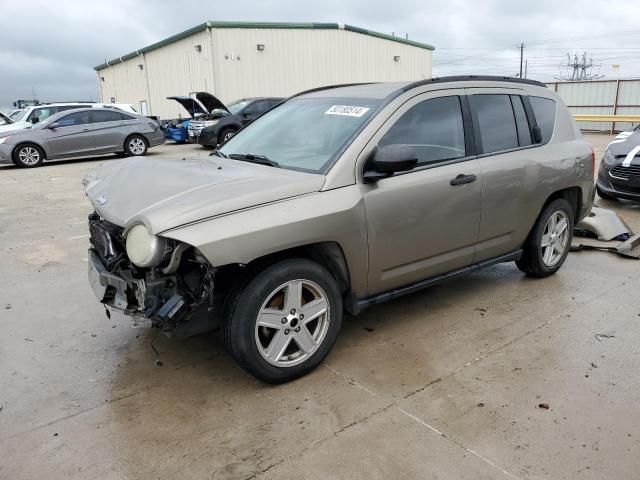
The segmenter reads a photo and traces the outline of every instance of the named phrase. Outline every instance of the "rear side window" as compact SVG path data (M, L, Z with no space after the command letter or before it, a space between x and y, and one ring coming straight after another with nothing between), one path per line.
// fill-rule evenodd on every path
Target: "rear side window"
M540 129L542 134L542 143L544 144L549 142L553 134L555 124L556 102L550 99L541 97L530 96L529 98L536 120L536 122Z
M55 123L59 123L59 127L65 127L81 125L88 124L90 123L90 111L83 111L79 112L72 113L61 118Z
M531 132L522 100L520 96L512 94L511 99L515 117L517 130L518 140L520 147L532 145Z
M378 145L403 144L413 147L417 154L419 166L440 161L462 158L466 155L462 112L459 96L451 96L426 100L410 108L387 132L380 141Z
M117 112L111 111L96 110L92 112L93 118L93 123L99 123L117 121L123 120L123 115Z
M518 136L514 115L514 113L509 95L501 94L477 94L470 97L471 106L481 138L482 153L489 153L518 148Z

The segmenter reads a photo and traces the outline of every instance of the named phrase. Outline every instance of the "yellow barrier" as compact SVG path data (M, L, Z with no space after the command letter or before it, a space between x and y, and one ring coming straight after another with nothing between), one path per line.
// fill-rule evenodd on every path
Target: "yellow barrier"
M623 122L640 123L640 115L583 115L575 114L574 117L575 121L582 122Z

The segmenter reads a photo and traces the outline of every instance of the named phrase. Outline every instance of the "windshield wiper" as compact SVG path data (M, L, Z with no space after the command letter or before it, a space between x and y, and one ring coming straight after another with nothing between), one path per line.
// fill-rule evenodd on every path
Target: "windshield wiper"
M217 149L216 149L211 153L210 152L209 156L218 156L224 158L228 158L227 155L226 155Z
M245 154L229 154L228 158L264 165L275 167L279 167L279 164L276 162L263 155L259 155L249 153Z

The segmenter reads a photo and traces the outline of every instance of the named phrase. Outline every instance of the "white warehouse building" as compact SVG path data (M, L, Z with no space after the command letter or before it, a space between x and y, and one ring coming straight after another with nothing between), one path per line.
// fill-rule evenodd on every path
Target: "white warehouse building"
M96 67L101 99L105 103L113 102L132 104L140 113L168 119L187 115L177 102L168 100L168 96L187 95L200 91L210 92L225 103L239 98L261 96L288 96L307 89L327 85L364 82L418 80L431 77L433 46L403 38L371 31L349 25L333 23L288 23L216 22L210 21L136 51L106 62Z

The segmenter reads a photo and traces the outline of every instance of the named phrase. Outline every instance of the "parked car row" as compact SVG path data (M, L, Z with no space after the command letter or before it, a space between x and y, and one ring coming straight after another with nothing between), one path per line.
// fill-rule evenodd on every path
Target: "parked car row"
M589 213L594 197L594 154L591 146L584 140L566 106L555 93L539 82L495 77L453 77L409 83L371 84L316 89L296 95L272 108L230 138L210 156L181 160L132 159L104 164L85 178L86 193L95 210L90 216L89 282L99 302L132 315L149 318L156 327L179 334L196 334L220 324L225 345L241 367L264 381L278 383L304 375L322 362L337 339L344 310L354 315L379 303L499 262L515 262L519 269L533 277L551 276L563 265L570 248L574 225ZM229 115L204 121L221 121Z
M17 130L0 131L0 163L14 163L20 167L31 168L41 166L45 160L60 159L81 156L99 155L112 153L135 156L145 155L148 148L164 143L164 135L157 122L143 116L123 111L117 108L100 108L96 106L80 108L75 107L71 111L60 107L58 113L53 113L42 120L32 123L28 127Z

